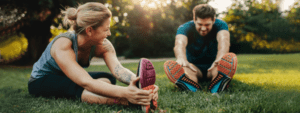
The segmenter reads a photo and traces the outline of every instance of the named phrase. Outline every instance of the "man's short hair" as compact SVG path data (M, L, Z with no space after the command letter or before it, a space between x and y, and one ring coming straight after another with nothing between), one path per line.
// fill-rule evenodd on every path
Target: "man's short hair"
M193 15L195 20L197 17L198 17L202 19L209 18L211 18L213 20L215 18L216 12L214 8L207 4L200 4L196 6L195 6L193 10Z

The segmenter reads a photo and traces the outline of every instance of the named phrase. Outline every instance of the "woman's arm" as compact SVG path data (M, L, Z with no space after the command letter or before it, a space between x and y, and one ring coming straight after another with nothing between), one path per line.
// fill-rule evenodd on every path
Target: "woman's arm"
M65 73L67 77L80 86L87 90L103 96L111 97L124 98L125 94L127 91L127 87L123 87L109 84L109 83L98 81L92 78L76 61L75 53L74 52L72 48L72 43L69 39L65 38L58 38L52 46L51 50L51 54L54 59L63 72Z
M135 74L128 69L123 67L117 58L115 50L113 46L109 40L105 39L103 45L100 45L96 47L95 53L96 57L103 57L106 64L116 79L126 84L129 84L131 80L137 79L136 78L136 74Z
M133 82L132 81L137 79L136 74L135 74L128 69L123 67L119 61L118 61L115 50L113 46L109 40L105 39L105 40L103 44L104 45L100 45L96 48L95 52L96 57L103 57L108 67L115 77L120 81L126 84L129 84L129 82L131 86ZM154 85L155 87L154 91L153 89L153 94L154 94L152 99L157 100L158 100L158 90L159 90L158 86Z

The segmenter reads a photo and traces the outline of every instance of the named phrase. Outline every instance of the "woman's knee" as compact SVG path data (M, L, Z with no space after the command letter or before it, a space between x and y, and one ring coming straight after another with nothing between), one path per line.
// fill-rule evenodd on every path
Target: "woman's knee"
M109 80L109 83L114 84L116 84L116 80L115 76L114 78L112 74L105 72L88 72L92 78L97 79L101 79L102 80L101 78L105 78L107 79L102 79L105 81Z
M86 102L90 104L107 104L108 98L95 94L85 89L84 89L81 96L81 100L82 102Z
M109 80L111 79L105 78L99 78L96 80L105 82L111 84L113 83Z

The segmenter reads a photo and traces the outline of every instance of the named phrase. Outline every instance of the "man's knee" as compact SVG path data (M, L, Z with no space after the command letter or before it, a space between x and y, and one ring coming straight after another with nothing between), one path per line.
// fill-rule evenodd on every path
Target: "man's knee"
M195 72L197 77L202 77L203 75L201 71L198 67L191 63L190 64L195 70L196 68L196 72ZM192 71L191 68L190 70ZM194 72L194 71L193 70L193 72Z

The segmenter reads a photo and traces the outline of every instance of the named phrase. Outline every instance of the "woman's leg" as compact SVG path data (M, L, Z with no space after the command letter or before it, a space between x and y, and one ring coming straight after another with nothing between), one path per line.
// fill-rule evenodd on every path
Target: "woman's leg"
M92 104L106 104L110 105L117 104L124 105L128 105L128 103L127 99L117 98L111 98L99 95L96 94L89 91L85 89L84 89L82 93L81 99L84 103L85 102ZM105 78L100 78L96 80L103 81L109 83L111 83L109 79Z
M106 104L110 105L117 104L124 105L128 105L128 100L124 98L111 98L99 95L91 92L85 89L84 89L81 96L81 100L84 102L86 102L92 104ZM112 84L116 84L116 80L110 74L102 72L89 72L89 73L92 77L97 79L99 81L103 81Z
M90 103L105 104L117 104L128 105L128 101L125 99L109 98L99 95L95 94L84 89L72 81L67 77L64 75L46 75L32 82L28 85L29 93L35 96L51 97L62 98L70 98L74 99L78 98L82 101ZM111 74L103 72L89 72L92 78L96 79L100 81L104 81L113 85L117 84L116 83L116 80Z
M80 98L83 90L80 86L76 84L67 77L64 75L44 75L43 77L39 78L32 82L28 84L28 89L30 94L39 97L39 96L46 97L65 98L69 98L73 99Z

